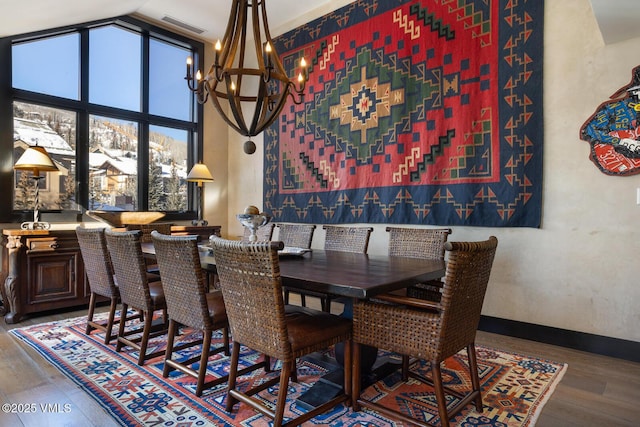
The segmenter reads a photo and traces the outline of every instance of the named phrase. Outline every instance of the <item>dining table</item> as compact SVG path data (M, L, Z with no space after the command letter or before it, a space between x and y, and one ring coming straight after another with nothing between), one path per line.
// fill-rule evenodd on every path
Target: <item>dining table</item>
M414 284L441 278L445 273L445 262L441 260L392 256L373 254L365 254L315 249L293 255L285 249L279 259L280 273L283 285L293 289L308 290L340 297L346 297L358 299L367 299L380 294L402 289ZM216 273L215 259L214 254L204 245L199 245L201 265L204 270L210 273ZM155 258L155 251L152 243L142 243L142 250L146 257Z
M280 274L283 286L293 290L311 291L328 294L334 297L345 297L349 299L368 299L380 294L400 290L414 284L441 278L446 273L445 261L434 259L412 258L373 254L366 254L316 249L291 253L285 249L279 258ZM330 371L309 390L297 399L297 404L310 408L338 393L341 386L341 367L325 355L312 355L312 362ZM206 272L216 274L215 256L206 245L199 245L201 265ZM381 378L397 368L386 363L376 363L376 371L368 373L371 382ZM153 257L155 252L152 244L143 243L143 252L148 256Z

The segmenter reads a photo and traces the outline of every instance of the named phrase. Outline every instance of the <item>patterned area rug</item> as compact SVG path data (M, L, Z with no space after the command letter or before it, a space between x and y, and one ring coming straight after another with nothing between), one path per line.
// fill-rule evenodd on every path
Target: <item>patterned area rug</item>
M234 414L224 411L226 399L225 385L205 391L201 399L194 396L195 380L175 371L167 380L162 377L163 357L153 359L140 368L136 363L137 355L125 348L121 353L115 353L115 345L103 345L103 333L95 331L90 337L84 334L85 317L49 323L11 330L10 334L28 344L99 402L108 414L125 426L266 426L271 424L266 418L245 405L236 405ZM485 409L480 415L471 404L452 420L453 426L533 426L539 414L566 370L567 365L478 346L478 359ZM365 395L376 395L406 412L423 417L430 422L439 423L434 396L429 387L417 383L401 384L399 374L392 374L367 389ZM373 412L364 411L355 413L343 404L328 413L317 417L304 425L355 426L398 426L402 425ZM313 363L303 360L298 367L298 383L291 383L292 394L285 417L304 410L295 403L295 397L305 391L326 370ZM442 370L445 381L450 387L465 389L470 385L465 366L466 355L464 353L448 360ZM222 354L210 358L209 369L211 376L220 376L228 367L229 359ZM259 355L243 347L242 360L250 364ZM274 402L278 387L261 392L260 398ZM240 381L262 382L266 375L261 371L250 377L242 377ZM154 339L149 351L165 347L161 337ZM418 366L414 369L426 370L424 366ZM217 336L214 345L222 340Z

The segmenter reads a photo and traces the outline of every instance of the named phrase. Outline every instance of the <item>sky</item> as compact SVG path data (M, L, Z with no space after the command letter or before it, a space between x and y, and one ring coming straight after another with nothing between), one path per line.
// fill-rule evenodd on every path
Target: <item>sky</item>
M90 56L89 61L90 75L89 102L136 111L140 111L141 73L141 39L138 34L115 26L93 28L90 33ZM12 50L13 86L20 88L72 99L79 99L80 59L80 37L78 33L73 33L13 46ZM150 113L188 121L190 95L185 80L185 63L190 51L153 39L150 44ZM185 131L166 132L177 139L184 139Z

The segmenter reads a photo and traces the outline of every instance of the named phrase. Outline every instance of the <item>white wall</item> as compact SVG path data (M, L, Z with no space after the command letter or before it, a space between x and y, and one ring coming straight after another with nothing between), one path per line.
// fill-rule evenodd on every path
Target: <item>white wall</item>
M543 219L541 229L454 227L451 240L479 240L495 234L500 241L483 312L486 315L640 342L640 266L638 262L640 207L636 205L636 188L640 187L640 175L631 177L613 177L602 174L589 159L589 144L579 139L579 129L600 103L631 79L631 69L640 64L640 38L611 45L604 45L588 0L547 0L545 6L544 101L545 143L544 154ZM252 157L243 153L242 144L246 139L228 130L228 153L223 140L224 132L208 126L205 132L207 147L205 161L211 168L216 182L207 185L207 220L222 225L224 236L234 237L243 233L234 216L250 204L262 207L263 174L263 147L261 135L253 139L259 149ZM388 243L384 224L378 224L372 236L370 253L386 253ZM212 212L210 193L215 190L226 209L217 205ZM323 247L324 234L320 227L314 237L313 247ZM329 10L319 10L315 18L350 2L341 0L333 3ZM304 16L292 22L289 29L310 20L315 16ZM207 122L215 119L213 108L205 105ZM225 153L229 155L227 170L218 162ZM272 34L280 34L287 29L272 30ZM223 171L229 174L226 183Z

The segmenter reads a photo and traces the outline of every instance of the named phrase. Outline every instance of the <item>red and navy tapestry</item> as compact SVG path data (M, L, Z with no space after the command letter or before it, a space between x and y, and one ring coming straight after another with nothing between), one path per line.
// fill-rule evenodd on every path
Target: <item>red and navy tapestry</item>
M274 45L291 77L297 73L302 56L309 63L304 102L298 105L288 102L277 122L264 132L265 158L264 210L272 215L274 221L320 223L387 223L513 227L540 227L541 207L543 135L542 94L543 0L360 0L278 37Z

